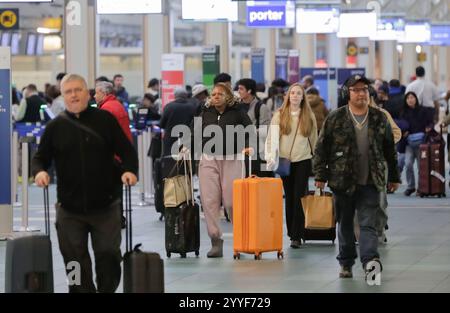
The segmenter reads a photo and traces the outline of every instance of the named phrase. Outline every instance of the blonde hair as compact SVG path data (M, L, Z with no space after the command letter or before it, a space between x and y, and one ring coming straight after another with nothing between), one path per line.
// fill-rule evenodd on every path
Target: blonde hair
M314 125L313 116L313 112L308 102L304 88L298 83L295 83L290 86L284 99L283 104L279 110L280 116L280 135L288 135L292 132L291 117L291 112L290 93L294 87L298 87L302 90L303 94L302 100L300 104L300 108L299 125L300 132L303 137L310 137Z
M226 106L229 107L235 105L235 101L233 92L232 91L227 84L223 83L216 83L213 87L212 91L213 90L216 88L221 88L225 93L225 98Z

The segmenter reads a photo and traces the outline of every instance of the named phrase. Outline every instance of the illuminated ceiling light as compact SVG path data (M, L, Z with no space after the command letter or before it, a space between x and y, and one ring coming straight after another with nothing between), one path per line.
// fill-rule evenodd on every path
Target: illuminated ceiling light
M60 36L56 35L49 35L44 37L44 41L43 46L44 51L53 51L62 49L62 40Z
M422 53L422 46L421 45L417 45L416 48L416 53L418 54Z
M37 30L38 33L43 34L51 34L58 33L61 31L58 29L54 28L38 27Z

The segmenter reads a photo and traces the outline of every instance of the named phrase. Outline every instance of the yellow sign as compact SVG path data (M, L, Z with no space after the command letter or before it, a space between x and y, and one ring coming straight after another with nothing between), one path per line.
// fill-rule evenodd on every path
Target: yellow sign
M47 18L45 18L43 22L43 27L51 29L56 29L59 31L61 31L62 27L62 18L60 17L55 17L57 18L51 17Z
M347 56L357 56L358 54L358 48L356 44L354 43L349 43L347 46Z
M0 29L17 29L19 28L18 21L19 20L18 13L18 9L3 9L5 10L0 10Z
M417 55L418 62L422 63L427 61L427 54L423 52L418 54Z

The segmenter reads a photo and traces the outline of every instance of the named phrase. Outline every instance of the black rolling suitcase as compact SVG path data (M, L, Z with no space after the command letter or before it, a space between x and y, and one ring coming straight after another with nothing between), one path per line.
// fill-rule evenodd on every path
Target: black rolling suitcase
M331 228L329 229L321 230L305 229L304 234L303 242L310 241L332 241L333 245L335 243L336 235L336 228Z
M199 218L199 205L194 200L193 187L191 182L191 201L186 202L176 207L170 208L166 208L165 215L165 242L167 257L171 258L171 253L179 253L183 259L188 252L195 252L196 257L199 255L200 241ZM192 167L189 162L184 161L184 169L185 175L188 175L187 170L189 170L190 180L192 183ZM185 166L187 162L189 165Z
M128 221L126 231L126 252L123 258L124 262L123 266L124 272L123 289L124 293L164 293L164 268L163 261L158 253L152 252L145 252L140 249L141 244L136 245L133 249L132 236L132 223L131 200L131 187L127 186L125 199L126 205L126 215Z
M44 190L45 233L45 235L34 235L15 239L7 242L6 250L5 269L5 293L54 293L52 246L50 236L49 197L48 192L48 186Z

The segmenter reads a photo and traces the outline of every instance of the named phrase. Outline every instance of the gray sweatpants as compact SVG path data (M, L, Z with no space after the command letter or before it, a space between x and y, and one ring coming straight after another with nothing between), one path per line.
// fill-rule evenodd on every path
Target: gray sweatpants
M233 187L233 181L242 177L242 161L237 160L218 160L213 157L202 156L199 167L199 177L201 201L207 226L208 234L211 238L222 238L222 232L220 227L221 203L227 211L229 217L232 221Z

